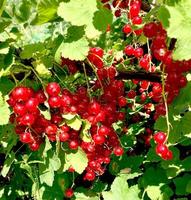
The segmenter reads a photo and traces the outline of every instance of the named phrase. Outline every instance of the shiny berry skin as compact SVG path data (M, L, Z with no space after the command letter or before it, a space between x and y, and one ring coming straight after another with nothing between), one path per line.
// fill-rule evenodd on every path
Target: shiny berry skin
M163 132L158 132L156 133L155 133L154 137L154 141L158 144L164 144L164 142L165 142L167 137L165 133Z
M21 103L16 103L14 107L13 108L14 113L18 115L23 116L26 112L26 110L25 105L24 105Z
M141 58L139 62L139 65L144 69L147 71L148 71L150 67L149 62L146 58Z
M23 133L19 135L20 141L27 144L32 143L34 141L30 132L25 132L27 133Z
M122 156L124 152L123 148L119 146L117 147L115 147L113 151L113 153L117 156Z
M60 107L62 102L60 97L58 96L51 96L48 100L49 106L52 108L59 108Z
M38 90L35 94L34 96L38 101L40 104L45 102L46 101L46 97L43 91L42 90Z
M18 87L14 89L11 95L13 96L11 97L17 101L24 101L28 100L31 96L31 94L30 90L27 89L29 88L24 87L20 86L22 87Z
M127 105L127 99L125 97L121 96L118 98L118 103L119 107L123 107Z
M155 149L157 155L161 155L159 156L164 157L166 156L168 151L168 147L164 144L158 144Z
M48 125L45 130L45 133L48 135L56 135L58 129L56 125L54 124L50 124L52 125Z
M96 145L97 143L99 145L104 143L105 141L105 137L102 135L95 134L94 136L93 134L93 139Z
M30 98L26 103L25 105L26 109L30 112L36 111L39 104L38 100L36 99L38 98Z
M125 47L124 51L127 56L131 56L134 55L134 50L133 46L129 45Z
M173 158L173 154L171 150L168 150L165 156L164 154L162 157L164 160L172 160Z
M95 178L96 177L94 172L92 171L88 171L85 175L85 179L89 181L93 181Z
M66 188L65 194L64 192L65 197L69 198L73 197L74 193L73 189L72 188L68 188L67 190Z
M35 121L35 118L33 114L28 113L24 115L23 115L20 120L20 123L23 125L31 126Z
M138 58L143 56L143 52L144 53L142 48L136 48L134 51L134 56Z
M29 148L33 151L37 151L40 147L40 144L36 142L32 142L34 143L29 144Z
M132 99L136 97L136 92L134 90L130 90L127 94L128 98Z
M60 94L61 89L59 84L55 82L53 82L49 83L46 87L46 91L49 96L58 96L59 92Z
M98 135L100 135L105 136L109 134L110 130L109 128L103 125L100 127L99 127L98 131Z
M94 101L95 102L93 102L89 105L88 112L91 114L95 114L95 115L99 113L101 109L101 108L100 104Z
M66 132L64 132L62 131L59 136L59 140L62 142L64 142L68 140L69 138L69 134Z
M73 150L74 150L78 149L78 145L79 145L77 141L73 140L69 142L69 148Z
M62 125L64 126L61 126L61 130L64 132L69 132L70 128L70 127L66 125Z
M122 31L123 29L123 31L126 35L131 33L132 31L131 25L127 24L125 26L124 24Z
M134 3L130 6L130 10L129 14L131 19L137 16L138 16L138 15L140 11L140 5L136 3Z
M151 22L149 23L144 25L143 32L146 37L151 38L155 36L156 36L158 29L157 25L155 24L157 23Z
M132 23L135 25L140 25L142 22L142 18L139 16L137 16L132 19Z
M90 48L90 53L93 54L94 54L100 57L101 59L103 57L104 53L103 49L99 47L92 47L94 48Z

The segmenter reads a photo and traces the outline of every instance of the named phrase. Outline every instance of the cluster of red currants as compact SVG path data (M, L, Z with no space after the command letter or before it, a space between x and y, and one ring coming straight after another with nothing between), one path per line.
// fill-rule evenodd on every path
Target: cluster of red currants
M167 139L167 137L165 133L161 132L157 132L156 134L155 132L154 139L154 140L157 144L156 148L155 151L156 149L156 154L160 156L165 160L171 160L173 158L173 154L171 150L169 150L169 149L165 143Z
M169 50L167 46L167 34L160 23L152 22L150 22L144 26L143 31L145 36L152 40L151 49L151 51L154 57L161 62L161 70L165 72L166 74L165 87L165 91L167 95L167 101L169 104L173 101L175 97L177 97L181 88L186 86L187 82L187 80L184 74L186 72L190 71L191 67L191 60L185 61L174 61L172 57L172 50ZM164 105L161 104L156 111L156 119L159 115L163 115L165 114L164 109Z
M120 145L117 133L116 133L111 124L119 120L123 120L125 116L125 113L119 110L126 105L127 101L123 95L124 93L124 86L123 81L113 80L112 84L109 84L103 95L99 98L90 99L88 95L87 89L83 87L79 87L77 91L73 93L64 88L62 90L58 83L52 82L48 84L45 91L40 90L36 92L30 88L21 86L14 89L10 95L8 102L13 109L13 114L11 117L11 121L16 124L15 130L18 135L19 133L20 141L29 145L30 149L34 151L39 149L40 145L44 140L46 135L50 141L54 142L58 140L68 144L69 149L75 150L80 146L87 155L89 162L85 171L84 180L93 181L97 176L103 174L105 170L105 166L110 162L110 157L113 153L117 156L121 156L124 152L123 148ZM77 131L64 124L64 119L62 115L69 114L67 113L78 115L84 120L88 120L91 125L89 132L89 137L92 138L90 142L84 142L80 136L81 130ZM50 120L46 119L40 109L45 109L49 111L51 116Z

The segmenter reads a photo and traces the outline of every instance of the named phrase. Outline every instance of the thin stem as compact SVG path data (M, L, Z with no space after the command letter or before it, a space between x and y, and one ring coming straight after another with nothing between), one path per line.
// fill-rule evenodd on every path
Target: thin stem
M167 101L165 90L165 80L164 75L165 77L164 68L163 66L162 75L162 95L165 107L166 113L165 117L166 115L167 130L167 134L166 132L167 136L166 141L167 141L169 136L170 130L170 126L169 115Z
M89 82L86 71L85 64L83 62L83 67L84 73L86 80L87 87L88 91L88 95L89 95L91 101L91 97L90 88Z

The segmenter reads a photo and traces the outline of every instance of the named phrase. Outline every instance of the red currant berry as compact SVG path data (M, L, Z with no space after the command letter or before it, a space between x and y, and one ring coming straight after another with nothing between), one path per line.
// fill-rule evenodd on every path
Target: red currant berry
M119 147L115 147L113 151L113 152L116 156L120 156L123 155L124 151L122 147L118 146Z
M49 96L58 96L59 92L60 94L61 89L58 83L54 82L49 83L46 87L46 91Z

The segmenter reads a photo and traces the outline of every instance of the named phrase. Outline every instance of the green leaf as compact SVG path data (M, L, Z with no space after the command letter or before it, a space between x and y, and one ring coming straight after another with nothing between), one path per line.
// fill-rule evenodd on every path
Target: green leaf
M97 196L92 197L88 196L86 196L86 195L82 193L78 193L76 192L75 194L76 200L99 200L99 197Z
M62 43L59 47L56 52L55 57L56 62L60 63L61 59L61 57L68 58L71 60L83 60L87 57L89 49L88 43L87 39L83 37L84 38L79 39L79 40L68 43L69 42L62 42Z
M85 35L84 26L70 26L67 31L66 38L65 37L65 42L69 42L76 41L83 37Z
M59 158L56 154L52 154L54 155L49 159L50 168L51 168L55 171L57 171L61 166L61 162Z
M0 94L0 114L1 112L0 119L0 125L4 125L8 124L9 120L9 119L11 112L9 108L9 106L5 99L3 97L1 91Z
M55 19L57 15L57 10L60 0L40 0L40 1L37 8L37 16L36 18L33 22L33 24L39 24L37 25L43 24L50 21Z
M87 156L85 152L79 147L77 151L78 152L67 154L66 155L66 162L67 166L72 166L75 170L77 172L80 174L84 171L87 166L88 162Z
M2 95L5 95L10 92L13 87L14 87L14 83L9 79L6 77L1 77L0 80L0 93L1 91Z
M110 10L105 8L101 8L101 9L95 12L94 16L93 23L96 29L100 30L98 31L103 31L105 32L108 26L108 25L112 24L113 19L113 15L111 11Z
M27 0L23 0L23 1L16 3L18 4L13 4L14 12L14 13L16 17L19 22L24 22L28 20L30 18L31 14L31 5L29 1Z
M173 180L174 183L176 187L176 189L175 193L178 195L183 195L190 194L190 188L187 188L187 186L189 186L191 178L191 175L189 174L185 174L181 177L178 177Z
M36 70L40 77L45 78L47 79L51 77L52 74L51 73L48 69L44 64L45 63L39 62L37 62L33 65L35 66L35 70Z
M71 23L72 25L79 26L88 25L86 24L92 23L92 18L93 20L94 13L97 9L97 4L96 0L69 0L71 1L67 3L61 2L58 8L58 15L64 19L65 20Z
M74 114L69 113L67 114L63 114L62 117L67 120L71 120L75 118L77 116Z
M45 146L42 154L44 158L45 157L46 159L47 155L47 153L51 148L52 150L52 146L47 136L45 139Z
M73 129L77 131L79 131L82 125L82 120L78 118L80 117L77 116L76 117L70 120L66 120L66 124Z
M92 38L100 34L99 31L96 30L93 24L93 20L94 14L98 9L97 8L97 4L96 0L82 0L84 1L78 0L70 0L70 2L65 3L63 2L59 5L57 13L61 17L66 21L71 23L72 25L77 26L86 26L85 30L86 34L87 37Z
M0 3L0 16L1 16L4 9L5 3L6 5L6 0L1 0Z
M43 43L34 43L36 44L31 44L24 46L24 48L21 53L20 55L22 59L29 59L38 55L38 53L42 52L45 48Z
M139 195L138 197L139 192L138 185L133 185L135 186L128 187L127 180L127 179L126 175L122 175L120 176L115 178L115 179L111 186L111 190L107 192L102 192L102 193L104 200L116 200L116 199L120 200L131 199L136 200L140 200Z
M45 110L45 111L40 110L41 114L46 118L44 119L50 120L51 119L51 115L49 110Z
M15 154L16 153L12 152L8 155L8 157L5 161L3 167L1 171L1 175L4 177L6 177L6 176L8 173L13 162L15 158Z
M142 186L146 188L148 186L152 186L150 185L157 186L161 183L167 183L168 181L166 174L166 171L163 169L159 167L156 168L152 167L148 167L141 178L140 177L140 182Z
M91 127L91 126L90 122L86 120L83 120L82 130L81 130L80 134L80 138L85 142L91 142L92 140L90 133L89 135L89 131Z
M11 125L9 124L5 126L0 126L0 152L5 153L7 156L9 153L16 144L18 139L18 136L13 132L15 132L14 129L15 128L14 125Z
M46 184L51 187L53 185L54 177L54 171L51 169L46 169L46 166L44 165L39 165L42 167L39 167L39 172L40 176L39 176L41 184L45 183Z
M184 112L190 105L191 107L191 96L189 95L188 95L191 90L191 82L188 82L186 86L187 87L185 87L181 89L179 94L174 100L172 104L172 105L176 112L181 113L179 112Z
M164 184L159 184L159 186L148 186L146 189L147 194L149 198L153 200L157 200L161 197L162 193L161 190L161 186Z
M191 39L189 35L190 35L191 27L191 17L190 13L191 1L189 0L182 0L177 3L173 6L164 6L167 10L168 11L164 11L165 9L163 8L160 15L164 17L159 17L165 27L167 31L168 36L171 38L175 38L177 39L176 46L175 50L173 54L173 58L177 60L187 60L191 58L191 53L190 55L191 47Z

